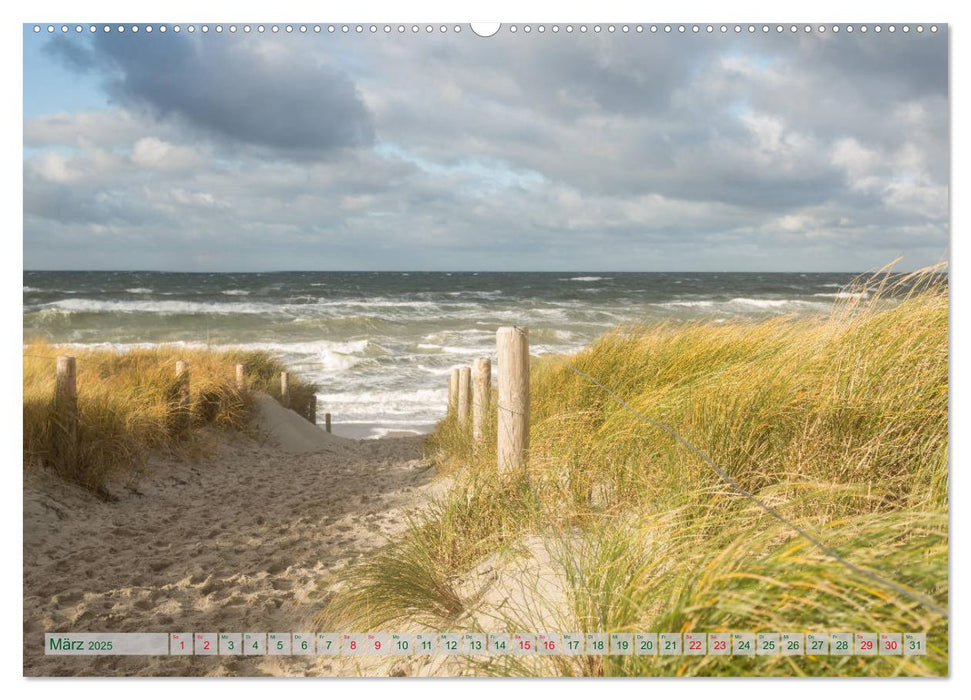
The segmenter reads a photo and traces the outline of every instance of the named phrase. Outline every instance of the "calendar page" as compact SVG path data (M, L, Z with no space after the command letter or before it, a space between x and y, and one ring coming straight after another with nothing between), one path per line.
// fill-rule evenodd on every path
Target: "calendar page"
M23 676L616 677L940 677L949 675L949 327L950 181L949 26L939 22L652 22L648 6L631 7L627 22L287 22L206 21L30 21L23 25Z

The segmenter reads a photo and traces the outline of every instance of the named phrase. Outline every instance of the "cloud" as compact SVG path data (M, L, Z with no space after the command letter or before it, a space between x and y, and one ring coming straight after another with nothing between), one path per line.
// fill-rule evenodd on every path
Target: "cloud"
M199 153L192 148L172 144L154 137L139 138L132 146L131 159L134 164L145 168L172 171L181 171L190 170L201 165L203 160Z
M57 59L98 75L115 102L109 110L43 115L25 121L25 265L94 266L241 269L869 269L906 252L910 266L935 262L948 248L949 133L946 31L935 36L779 36L517 35L351 36L107 35L47 38Z
M105 72L107 91L122 104L149 109L161 117L175 117L216 136L301 157L316 156L341 148L369 145L374 138L370 117L351 81L342 73L325 64L303 60L299 52L259 51L251 37L214 36L194 38L159 32L152 34L98 33L84 50L79 47L77 37L54 37L49 46L49 51L77 70Z

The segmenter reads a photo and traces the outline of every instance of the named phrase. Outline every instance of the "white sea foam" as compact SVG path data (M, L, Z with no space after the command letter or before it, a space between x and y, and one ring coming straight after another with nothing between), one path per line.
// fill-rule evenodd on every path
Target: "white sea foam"
M230 296L246 296L250 294L250 291L238 289L230 289L228 290L224 290L219 293Z
M869 294L866 292L850 292L840 291L842 292L830 293L818 293L811 295L814 297L841 299L861 298L862 299L868 298Z
M227 302L223 303L156 300L147 301L127 300L96 300L81 298L59 300L43 306L44 308L67 313L152 313L161 315L196 314L271 314L280 312L281 306L263 303L244 304Z
M558 278L562 281L568 281L589 282L606 280L613 279L612 277L590 276L576 276L578 277L562 278Z
M149 294L153 293L153 290L149 288L139 287L135 287L133 288L129 288L124 291L133 294Z
M42 289L25 285L23 287L23 293L35 293L43 291Z
M365 418L373 419L375 415L394 417L406 417L416 420L418 416L422 417L421 422L428 422L443 411L447 400L447 388L437 389L399 390L371 390L347 392L322 393L318 395L322 405L327 406L331 413L353 420Z
M655 306L664 307L671 307L676 308L680 307L687 308L708 308L714 305L714 302L710 300L680 300L678 301L662 302L655 304Z

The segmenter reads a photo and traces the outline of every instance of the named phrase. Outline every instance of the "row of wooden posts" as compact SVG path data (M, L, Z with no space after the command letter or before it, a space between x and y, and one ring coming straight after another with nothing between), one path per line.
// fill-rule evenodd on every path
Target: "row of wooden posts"
M525 465L529 431L529 352L528 327L502 327L497 330L497 456L499 470L503 472ZM472 367L453 368L449 379L448 412L455 415L459 426L471 428L473 440L481 444L486 436L485 425L491 404L491 360L487 357L476 359ZM55 452L60 461L73 463L76 457L78 430L78 407L76 358L69 356L57 356L54 406L56 431ZM175 365L176 384L174 388L174 423L177 430L188 430L191 422L190 376L188 362L178 360ZM289 409L291 400L289 371L281 373L281 404ZM241 393L247 388L245 364L237 364L235 368L236 387ZM325 430L331 433L331 413L325 413ZM310 419L316 424L316 402Z
M76 461L79 417L78 412L77 372L76 357L59 355L56 359L56 381L54 401L55 457L60 463L71 464ZM174 410L173 415L173 428L178 432L187 431L191 424L190 376L188 362L178 360L175 364L175 374L177 381L173 389ZM281 386L281 404L289 409L291 401L289 372L283 371L280 376ZM236 389L242 393L247 389L245 364L235 364ZM331 413L325 413L325 430L331 433ZM313 402L309 419L316 424L316 401Z
M497 332L497 460L500 473L521 467L525 464L528 447L529 427L529 351L528 328L516 327L500 327ZM487 357L475 359L471 367L454 368L449 377L448 409L460 428L470 429L474 442L480 444L485 441L485 428L491 400L491 360Z

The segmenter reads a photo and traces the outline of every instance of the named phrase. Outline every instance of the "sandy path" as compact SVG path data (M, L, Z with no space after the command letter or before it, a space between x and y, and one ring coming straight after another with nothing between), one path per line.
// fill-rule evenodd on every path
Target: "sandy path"
M431 483L432 471L421 458L421 440L415 436L355 442L331 437L317 452L290 451L239 436L213 435L213 454L194 460L154 457L147 474L130 489L118 489L119 501L104 503L73 487L39 474L24 476L24 671L26 675L278 675L327 674L340 672L327 657L44 657L42 649L44 631L207 631L307 631L326 594L318 584L361 555L385 543L386 536L403 530L406 514L426 504L442 485Z

